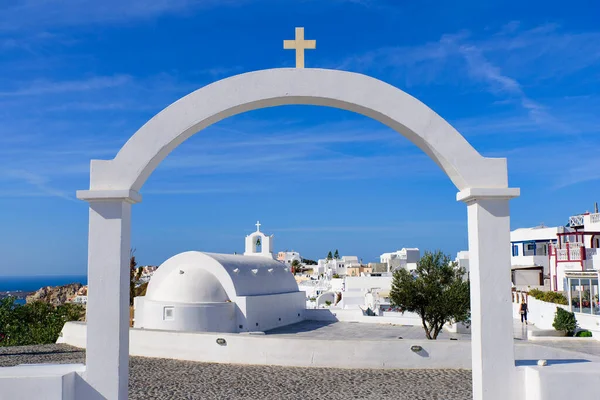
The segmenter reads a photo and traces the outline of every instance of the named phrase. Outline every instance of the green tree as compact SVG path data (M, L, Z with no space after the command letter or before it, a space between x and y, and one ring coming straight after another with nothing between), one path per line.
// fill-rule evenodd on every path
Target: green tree
M339 255L339 253L337 249L336 249L334 254L333 256L336 260L340 258Z
M333 258L332 253L333 252L329 251L327 256L327 260L332 260Z
M394 272L390 297L392 305L404 311L415 312L421 317L427 339L435 340L445 324L450 323L466 322L470 320L470 296L469 281L462 280L466 269L459 268L455 262L451 262L451 258L439 251L432 253L427 251L419 261L414 274L404 269L399 269Z
M299 261L297 260L293 260L291 264L292 269L292 273L294 273L294 274L300 270L301 265Z

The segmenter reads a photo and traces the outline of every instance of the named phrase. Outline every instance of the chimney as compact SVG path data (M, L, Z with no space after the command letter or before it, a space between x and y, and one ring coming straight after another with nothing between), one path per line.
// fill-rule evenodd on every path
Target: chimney
M598 213L598 204L596 201L594 207L595 213Z

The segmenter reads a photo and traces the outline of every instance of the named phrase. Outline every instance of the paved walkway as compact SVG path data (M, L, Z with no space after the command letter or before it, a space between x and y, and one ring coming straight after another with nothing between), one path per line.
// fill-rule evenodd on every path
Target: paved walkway
M376 340L389 339L397 339L401 337L404 339L426 339L423 328L419 326L411 326L384 324L358 323L348 322L336 322L305 321L294 324L275 329L265 332L266 335L275 336L273 335L290 336L303 338L322 339L326 340L333 339L372 339ZM439 339L445 339L470 340L470 334L456 334L443 331L438 336Z
M169 399L210 400L294 400L319 399L346 400L353 399L376 400L471 400L471 374L469 370L361 370L322 368L300 368L202 363L141 357L130 357L129 400ZM34 346L0 348L0 366L9 366L24 363L71 363L84 361L84 351L64 345Z
M351 322L334 322L305 321L298 323L275 329L265 332L266 335L276 335L312 338L319 339L373 339L377 340L388 339L396 339L401 336L404 339L426 339L424 331L421 326L410 326L386 324L355 323ZM513 325L513 333L515 340L527 340L527 330L538 330L532 325L527 325L521 324L519 320L514 320ZM444 330L439 334L438 339L443 340L443 339L470 340L470 334L464 334L450 333Z

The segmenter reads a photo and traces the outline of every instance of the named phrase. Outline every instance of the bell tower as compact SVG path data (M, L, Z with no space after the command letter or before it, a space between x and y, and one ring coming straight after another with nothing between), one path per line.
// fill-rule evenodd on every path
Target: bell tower
M257 227L256 231L246 236L245 241L245 247L244 256L254 256L267 257L273 259L273 235L268 236L259 230L261 225L258 220L255 227Z

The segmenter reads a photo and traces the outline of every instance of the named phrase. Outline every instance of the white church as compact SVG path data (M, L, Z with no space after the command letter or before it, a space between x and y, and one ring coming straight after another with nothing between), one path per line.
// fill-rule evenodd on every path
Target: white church
M146 295L134 298L134 328L178 331L211 332L226 332L231 333L263 331L302 321L304 317L305 293L300 290L288 266L273 259L273 236L268 236L260 231L260 223L257 223L257 230L246 237L244 255L221 254L190 251L173 256L160 266L148 284Z

